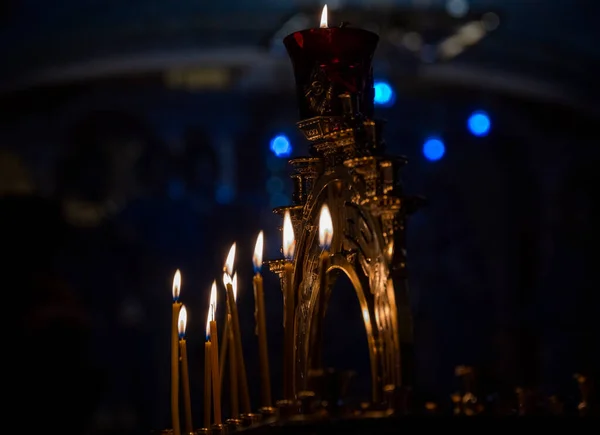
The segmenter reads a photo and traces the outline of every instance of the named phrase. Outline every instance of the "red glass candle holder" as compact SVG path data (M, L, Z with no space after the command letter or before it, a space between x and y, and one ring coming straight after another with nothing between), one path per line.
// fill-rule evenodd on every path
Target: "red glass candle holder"
M373 85L372 60L379 38L376 34L362 29L347 27L321 28L309 29L293 33L284 38L284 43L292 62L295 77L300 119L303 120L319 116L343 116L339 94L350 93L353 97L355 111L368 118L372 118L374 93Z

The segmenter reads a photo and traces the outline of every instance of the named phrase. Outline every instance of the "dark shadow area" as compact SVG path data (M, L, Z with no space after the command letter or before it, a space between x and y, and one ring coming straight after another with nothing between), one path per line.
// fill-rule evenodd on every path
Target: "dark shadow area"
M351 282L345 274L340 272L331 291L331 295L327 305L327 311L323 327L323 344L322 355L324 368L333 368L338 371L351 371L355 373L350 384L349 395L355 400L369 398L372 394L371 370L367 337L362 312L356 292Z

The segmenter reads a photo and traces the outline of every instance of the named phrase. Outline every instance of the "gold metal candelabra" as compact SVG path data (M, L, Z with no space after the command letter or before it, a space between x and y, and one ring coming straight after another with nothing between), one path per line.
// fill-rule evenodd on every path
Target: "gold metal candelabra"
M294 189L292 205L275 209L278 214L290 213L296 237L296 253L294 257L294 364L291 375L294 394L308 389L309 370L320 366L322 326L332 288L340 273L345 274L352 283L360 304L368 342L372 380L372 398L374 403L381 402L384 392L402 385L401 342L413 339L406 274L406 254L404 246L404 232L406 219L419 202L404 195L398 174L406 159L385 156L380 122L373 120L373 80L370 62L377 43L377 36L361 29L328 28L294 33L283 40L294 65L301 121L296 124L310 143L310 157L292 158ZM330 208L333 225L333 239L330 249L331 256L324 287L318 280L319 257L322 251L318 241L319 213L324 203ZM270 262L271 270L282 275L283 260ZM320 48L323 37L329 41L329 50Z

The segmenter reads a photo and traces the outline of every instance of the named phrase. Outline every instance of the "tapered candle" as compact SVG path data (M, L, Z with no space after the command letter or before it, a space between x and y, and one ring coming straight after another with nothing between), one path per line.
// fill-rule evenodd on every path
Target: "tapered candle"
M238 366L236 358L236 352L235 339L231 327L227 332L227 336L225 336L224 340L229 343L229 355L228 353L229 361L230 393L231 415L232 418L238 418L239 414L239 396L238 373ZM231 314L228 314L227 319L229 324L231 321Z
M262 407L272 407L270 375L268 352L267 330L266 324L264 298L263 281L261 273L264 239L262 230L257 237L253 258L253 265L255 274L253 278L253 283L255 299L255 309L256 333L258 337L261 390L261 402Z
M322 338L323 320L326 308L327 286L328 286L327 273L330 263L330 254L329 250L331 246L333 235L333 225L328 206L324 204L321 209L319 223L319 244L322 249L322 252L319 258L319 275L318 280L319 290L316 309L317 311L313 317L315 324L313 329L319 335L314 338L313 362L311 360L311 368L319 368L322 363Z
M181 282L181 274L178 269L174 275L172 291L173 300L172 309L171 345L171 411L173 431L173 435L180 435L181 431L180 426L179 403L179 356L178 333L178 322L180 309L182 304L179 301Z
M211 395L212 391L211 386L211 368L212 362L211 351L210 330L211 308L209 308L207 317L206 328L205 354L204 367L204 427L208 429L211 427L211 415L212 404Z
M193 432L193 428L191 406L190 387L187 352L187 347L185 335L187 320L187 311L184 305L182 306L179 313L178 327L181 370L181 379L184 404L185 428L185 434L188 435Z
M235 242L231 248L225 264L225 271L223 275L223 280L226 290L227 298L231 315L231 324L235 347L235 351L238 373L238 378L241 400L242 413L251 413L251 407L249 391L241 338L241 331L238 314L236 301L238 288L237 275L233 273L235 258Z
M222 424L221 411L221 393L220 389L219 358L219 349L218 332L216 320L217 292L216 282L213 282L211 290L210 303L210 310L211 316L209 324L211 345L211 368L212 380L213 400L214 422L216 424Z
M219 362L220 372L220 385L222 390L225 368L225 363L227 359L229 348L229 340L223 340L220 350ZM230 334L231 325L230 327L230 316L227 316L223 333L223 337L228 337ZM227 309L227 313L229 313L229 309Z
M225 363L227 359L229 348L230 340L224 339L220 352L220 378L221 386L222 388L225 371ZM231 314L230 316L231 311L229 306L229 302L226 294L227 313L223 335L223 337L228 337L232 335ZM232 264L230 270L232 270L235 259L236 247L236 243L233 243L229 251L223 268L223 272L227 274L228 268L228 264ZM232 276L229 273L228 276ZM235 339L231 341L235 342ZM225 280L224 283L225 286Z
M295 297L293 287L293 281L294 269L292 261L294 256L295 244L294 232L289 211L286 211L284 216L283 231L283 253L286 260L284 267L284 366L283 370L284 378L284 399L290 400L294 400L294 389L293 385L294 379L294 335Z

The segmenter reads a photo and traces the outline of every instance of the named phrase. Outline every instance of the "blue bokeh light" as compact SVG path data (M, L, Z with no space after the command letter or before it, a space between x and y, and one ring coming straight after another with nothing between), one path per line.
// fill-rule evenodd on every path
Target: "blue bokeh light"
M436 137L430 137L425 140L423 147L423 154L427 160L431 161L435 161L440 160L444 156L445 152L445 146L443 142L440 138Z
M393 88L387 83L382 81L378 81L374 83L374 102L376 105L380 105L388 107L394 103L395 99L395 94Z
M285 157L290 156L292 150L292 146L288 138L284 134L279 134L273 138L270 142L270 148L274 154L278 157Z
M489 132L491 128L491 122L489 116L485 112L481 111L476 111L470 115L469 119L467 124L470 132L474 135L479 137L486 136Z

